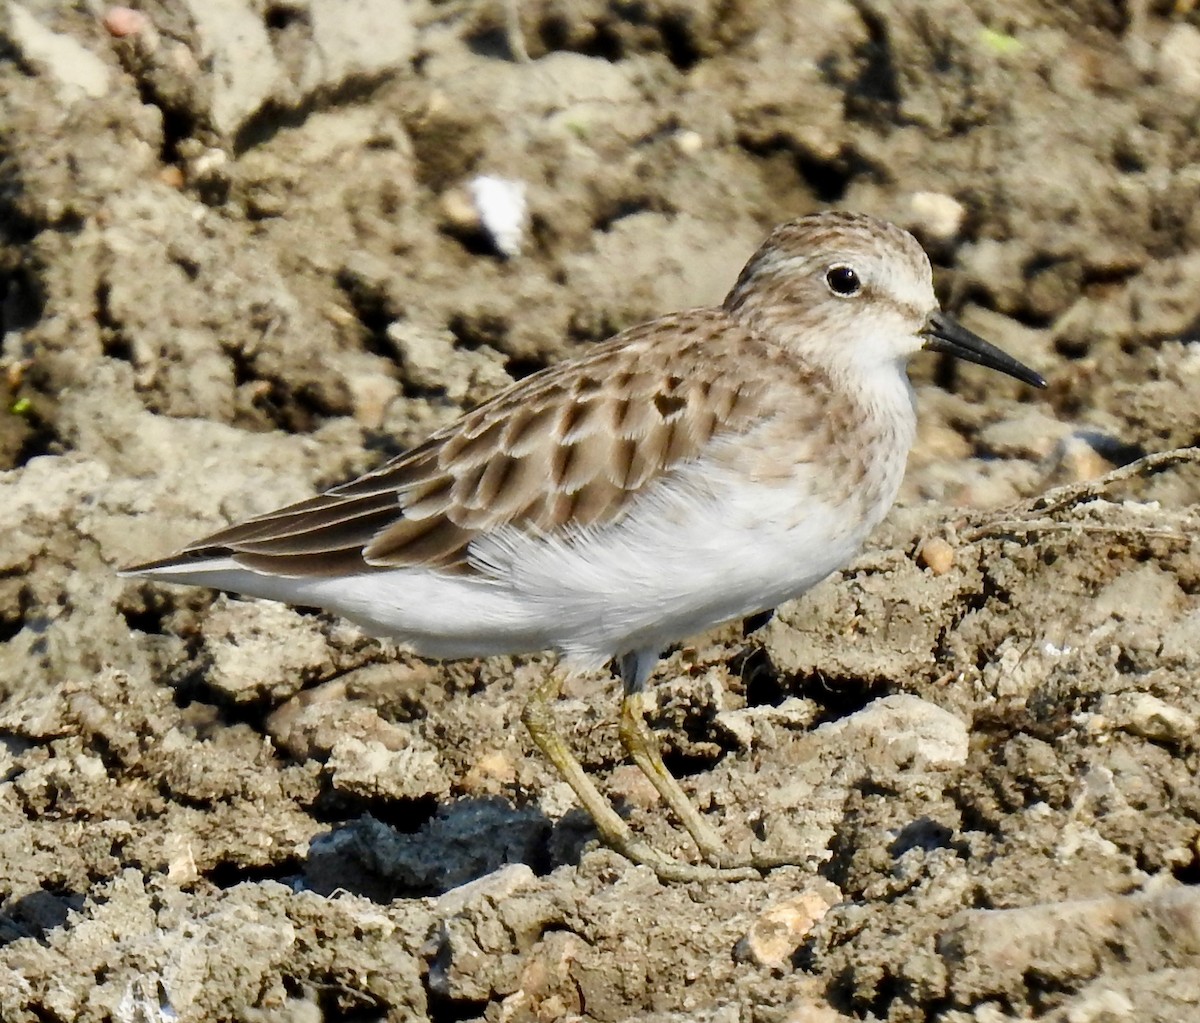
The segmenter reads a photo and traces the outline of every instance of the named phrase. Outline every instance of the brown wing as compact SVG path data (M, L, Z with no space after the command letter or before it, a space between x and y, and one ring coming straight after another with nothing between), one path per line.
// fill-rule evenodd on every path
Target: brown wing
M450 572L471 572L467 546L480 535L507 524L550 533L570 525L585 526L616 522L641 488L691 458L717 434L743 431L766 414L766 397L782 356L767 353L753 336L719 310L700 310L660 319L619 335L576 360L551 367L518 383L378 469L315 497L230 527L190 545L170 562L229 556L247 567L287 576L323 576L374 568L427 567Z

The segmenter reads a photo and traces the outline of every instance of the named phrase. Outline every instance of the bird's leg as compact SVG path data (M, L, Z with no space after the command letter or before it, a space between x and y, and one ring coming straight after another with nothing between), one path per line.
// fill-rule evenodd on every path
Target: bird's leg
M717 867L731 866L730 855L715 832L703 818L664 764L656 740L644 719L644 685L654 660L634 652L622 657L620 663L624 689L620 718L620 736L624 748L692 837L704 857Z
M522 718L535 743L572 789L579 801L592 818L605 843L631 861L650 867L661 879L671 881L743 880L760 878L761 874L752 868L723 869L677 862L662 854L636 836L591 781L561 735L554 726L550 707L560 692L563 680L561 672L556 669L537 685L523 711Z
M522 719L535 743L569 785L584 808L589 813L606 843L627 855L626 849L637 843L627 824L619 816L587 776L578 760L554 725L551 706L560 693L563 681L561 673L557 669L549 672L544 680L538 684L523 710Z

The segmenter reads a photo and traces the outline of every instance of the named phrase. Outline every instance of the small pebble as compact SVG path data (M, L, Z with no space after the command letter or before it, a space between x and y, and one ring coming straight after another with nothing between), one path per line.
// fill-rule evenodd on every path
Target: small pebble
M471 795L496 795L516 782L517 774L516 764L511 756L500 750L493 750L481 756L462 779L462 786L465 792Z
M482 227L478 210L467 191L459 186L448 190L440 196L439 207L443 222L449 227L461 231L476 231Z
M1164 36L1158 50L1157 59L1158 74L1162 84L1180 94L1193 97L1200 96L1200 29L1186 22L1181 22L1174 25Z
M735 958L750 961L760 966L779 968L785 966L814 925L822 919L832 904L827 896L811 890L769 907L758 916L734 950Z
M468 185L469 193L478 212L480 222L498 251L506 257L515 257L521 253L528 220L528 211L526 201L526 186L524 182L491 175L482 175L473 179Z
M141 34L147 28L149 21L143 12L124 6L115 6L108 9L103 16L102 23L111 36L115 38L125 38Z
M1050 471L1047 478L1047 483L1053 485L1078 482L1097 478L1112 470L1113 465L1098 452L1092 444L1077 433L1063 439L1057 446L1050 457Z
M1149 740L1174 744L1188 741L1196 734L1197 720L1185 711L1149 694L1141 693L1120 701L1124 713L1122 724L1124 730Z
M954 549L948 541L941 537L931 537L921 542L916 554L918 563L936 575L943 575L952 568L954 561Z
M958 237L961 232L966 214L965 206L951 196L942 193L922 191L913 194L909 200L912 217L922 232L930 239L941 242L949 242Z
M178 165L170 164L163 167L158 173L159 180L164 184L176 190L182 190L185 186L185 180L184 173Z

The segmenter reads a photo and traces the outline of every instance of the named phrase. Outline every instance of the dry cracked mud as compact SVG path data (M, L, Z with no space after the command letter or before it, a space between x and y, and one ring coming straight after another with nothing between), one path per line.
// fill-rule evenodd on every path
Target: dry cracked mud
M137 8L11 0L0 13L0 306L4 392L0 437L0 1018L9 1023L100 1021L532 1020L961 1023L1189 1023L1200 1016L1200 148L1200 10L1191 2L950 3L484 0L148 0ZM608 851L519 727L521 701L548 666L544 658L436 664L387 648L328 615L116 578L114 568L366 470L505 384L646 317L719 299L771 224L828 205L875 212L915 231L934 257L939 294L967 324L1046 374L1048 391L928 357L913 361L922 422L901 501L862 558L795 603L680 645L658 671L652 721L682 782L732 849L790 861L755 882L670 885ZM556 709L584 763L638 831L683 858L693 853L619 752L616 681L602 676L573 685ZM481 176L522 183L529 220L515 237L490 232L472 197Z

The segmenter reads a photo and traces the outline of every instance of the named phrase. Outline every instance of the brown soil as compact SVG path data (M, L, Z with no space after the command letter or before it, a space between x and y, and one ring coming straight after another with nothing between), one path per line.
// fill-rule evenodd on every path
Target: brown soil
M13 0L0 13L0 292L6 390L0 438L0 1020L612 1020L1169 1023L1200 1020L1200 463L1188 455L1103 477L1145 455L1200 443L1200 11L1192 2L684 2L355 0L287 2L145 0L143 21L102 5ZM693 639L664 660L653 721L683 782L733 849L792 861L759 881L668 886L604 848L519 726L520 706L546 661L429 664L367 640L341 621L298 610L116 578L114 569L377 464L501 385L655 313L718 300L770 224L828 204L880 214L915 230L936 258L940 294L968 324L1048 376L1042 394L980 369L914 361L923 424L900 505L860 560L772 618ZM618 752L615 681L580 682L558 707L584 763L641 833L684 858L692 853ZM531 216L520 254L504 259L473 216L468 183L483 173L524 181Z

